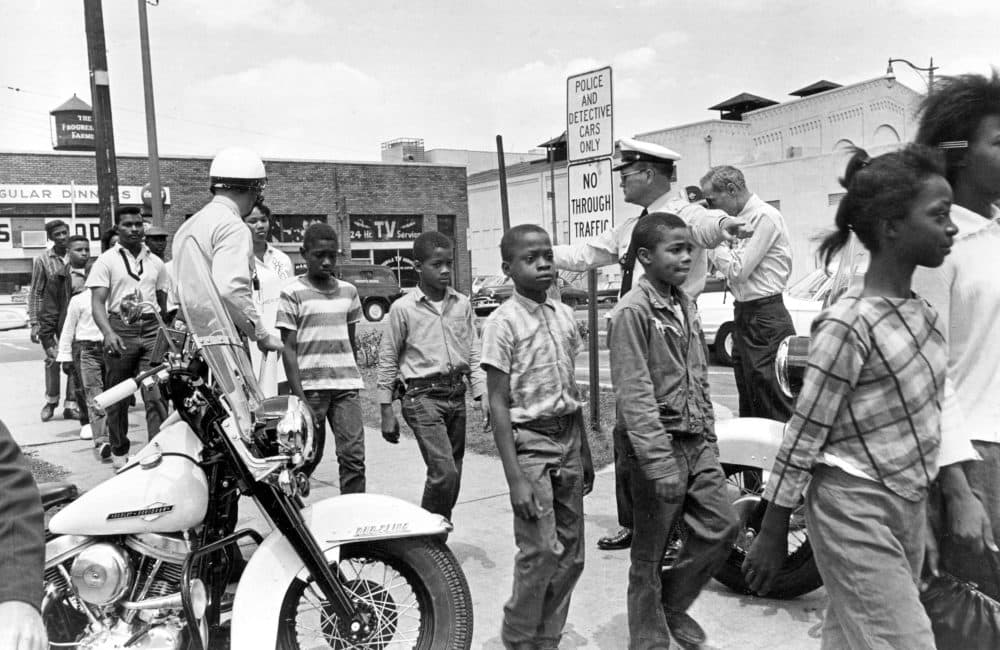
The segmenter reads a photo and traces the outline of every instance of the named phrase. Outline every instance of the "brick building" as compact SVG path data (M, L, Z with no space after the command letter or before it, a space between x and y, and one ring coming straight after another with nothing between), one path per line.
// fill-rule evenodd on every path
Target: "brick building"
M303 229L315 219L334 225L341 239L342 262L373 263L393 268L404 287L416 285L416 275L412 268L412 242L421 232L438 229L456 241L456 288L467 293L471 285L470 258L467 245L468 213L465 167L426 163L353 162L264 160L269 179L264 199L278 218L274 244L293 255L299 248ZM93 252L100 252L95 163L92 155L53 153L0 153L0 293L8 293L30 281L31 260L45 249L44 222L58 218L69 222L75 213L74 230L91 238ZM165 157L160 159L161 181L167 192L166 228L171 232L209 200L208 186L209 157ZM147 179L147 159L139 156L117 156L120 204L140 204L139 191Z

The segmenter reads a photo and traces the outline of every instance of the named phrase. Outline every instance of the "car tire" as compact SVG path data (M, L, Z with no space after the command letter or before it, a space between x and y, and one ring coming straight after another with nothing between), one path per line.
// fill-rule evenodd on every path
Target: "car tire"
M366 319L371 322L379 322L384 318L388 310L388 306L384 301L378 300L372 300L365 303L363 309Z
M716 358L721 365L732 366L733 362L732 352L734 343L734 323L730 322L726 322L720 326L716 335L713 347Z

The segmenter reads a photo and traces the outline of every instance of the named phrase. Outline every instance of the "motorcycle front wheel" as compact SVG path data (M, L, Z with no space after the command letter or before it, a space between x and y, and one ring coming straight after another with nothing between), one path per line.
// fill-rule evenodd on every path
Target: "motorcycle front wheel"
M278 648L282 650L345 649L353 648L394 649L471 648L473 626L471 596L465 577L457 560L444 543L434 538L405 538L345 545L341 550L340 562L331 568L341 575L347 590L359 604L372 611L374 622L372 636L357 644L340 636L336 619L326 614L326 602L321 593L310 581L295 580L287 589L281 611Z
M742 565L750 546L760 529L767 503L761 497L764 484L760 469L734 465L724 467L727 478L727 486L736 492L733 504L738 516L740 526L738 536L726 561L713 577L736 593L753 594L743 576ZM786 562L776 577L771 590L765 597L780 599L792 599L812 591L822 586L822 579L818 571L806 530L803 506L793 511L789 524L788 551Z

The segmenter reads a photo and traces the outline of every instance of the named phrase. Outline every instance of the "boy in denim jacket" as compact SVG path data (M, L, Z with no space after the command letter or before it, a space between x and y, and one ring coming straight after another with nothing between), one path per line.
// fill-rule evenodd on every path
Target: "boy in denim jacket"
M737 529L736 517L726 493L724 472L719 464L702 331L696 308L680 288L691 268L691 247L685 223L674 214L652 213L639 220L634 231L638 259L647 273L613 310L608 338L612 378L617 400L619 423L628 433L628 459L631 464L635 530L631 550L627 603L630 649L668 648L670 634L686 648L706 642L704 630L685 612L727 555ZM672 569L661 573L660 567L672 525L682 515L690 533Z

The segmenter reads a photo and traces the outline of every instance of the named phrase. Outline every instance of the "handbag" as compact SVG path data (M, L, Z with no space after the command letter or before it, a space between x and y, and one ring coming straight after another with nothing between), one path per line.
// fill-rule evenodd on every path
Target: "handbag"
M931 577L925 580L920 599L931 622L938 650L967 649L991 650L1000 648L1000 603L979 590L976 584L962 580L943 571L938 577ZM1000 577L1000 558L997 553L987 551L985 555L994 574Z

